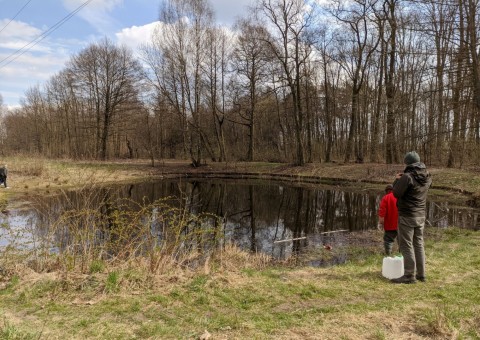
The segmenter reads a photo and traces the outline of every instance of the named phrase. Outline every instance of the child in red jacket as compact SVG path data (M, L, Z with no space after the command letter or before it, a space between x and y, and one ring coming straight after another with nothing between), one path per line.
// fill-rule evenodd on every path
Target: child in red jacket
M379 209L378 213L379 219L378 228L384 230L384 240L385 254L389 257L392 253L393 245L397 236L398 216L398 212L396 204L397 200L393 194L393 186L389 184L385 189L386 194L381 200Z

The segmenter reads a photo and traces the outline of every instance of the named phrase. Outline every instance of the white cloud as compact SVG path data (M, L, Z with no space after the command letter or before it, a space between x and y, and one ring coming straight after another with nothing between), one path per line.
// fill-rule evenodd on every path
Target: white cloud
M43 45L36 43L33 40L29 41L4 41L0 42L0 48L11 50L11 54L18 54L15 52L21 53L27 50L41 52L41 51L46 52L50 51L51 50L47 47Z
M6 106L17 106L21 98L27 89L37 84L43 85L57 72L63 69L72 55L88 44L98 40L98 36L90 35L81 40L73 38L54 38L50 36L34 45L33 41L49 28L47 27L36 27L20 21L13 21L9 23L10 19L0 19L0 27L5 27L1 33L0 40L0 62L0 78L0 93L3 97ZM111 36L116 30L116 24L110 13L118 6L122 6L125 0L93 0L76 14L92 25L103 35ZM150 39L149 27L132 27L117 34L120 42L134 46ZM70 12L76 9L83 4L86 0L62 0L64 7ZM13 54L20 49L19 53Z
M64 55L46 54L40 55L36 55L29 53L27 53L17 58L15 61L5 66L0 69L0 78L9 78L13 81L17 78L29 78L41 80L46 80L52 73L52 71L64 65L68 57Z
M33 50L45 50L45 48L41 46L31 43L42 34L42 30L23 22L19 21L12 21L8 25L9 20L5 19L0 21L0 27L6 27L1 33L0 47L5 49L12 50L12 54L15 51L23 48Z
M236 19L243 16L247 15L247 8L256 2L253 0L237 0L233 1L219 0L210 0L211 3L214 9L217 21L224 25L229 25L233 24Z
M117 7L123 4L123 0L94 0L80 10L77 15L86 21L94 27L103 34L107 34L111 32L115 25L115 20L108 13L112 11ZM65 8L71 11L75 10L85 2L85 0L63 0L63 4Z
M17 105L21 96L24 94L27 89L37 84L43 84L55 73L61 70L70 56L64 54L52 53L25 53L7 65L0 68L0 92L4 98L6 105Z
M76 39L53 39L49 36L35 45L29 44L42 34L42 30L22 22L17 21L13 21L1 32L0 49L0 93L4 99L4 103L8 106L17 106L20 98L28 88L37 84L43 84L55 73L64 68L72 53L85 45L85 43ZM6 26L6 22L0 20L0 25Z
M19 21L11 21L11 23L9 19L0 19L0 27L5 27L2 31L2 38L18 38L23 37L21 38L28 39L37 36L43 32L41 30L26 23Z
M152 35L155 30L160 24L160 22L154 22L149 24L141 26L134 26L127 28L122 29L120 32L116 33L117 41L121 44L126 46L130 48L134 51L137 51L140 46L151 43L151 39Z
M123 4L124 0L92 0L88 5L84 7L81 11L108 12ZM66 8L70 10L73 10L85 3L85 0L63 0L63 3Z

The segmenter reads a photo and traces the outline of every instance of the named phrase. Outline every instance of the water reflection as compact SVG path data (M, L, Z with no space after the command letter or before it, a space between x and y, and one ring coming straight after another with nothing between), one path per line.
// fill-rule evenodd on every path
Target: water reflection
M128 198L128 201L123 200L121 209L135 209L140 204L150 204L161 198L170 197L169 203L192 214L210 213L219 216L222 222L214 227L222 234L224 242L231 242L243 249L265 253L279 259L286 259L307 249L336 249L346 245L355 233L375 229L377 222L377 208L383 193L375 191L364 191L342 190L336 187L303 187L264 181L203 180L181 180L152 182L94 190L87 194L72 192L62 197L49 200L44 199L35 210L29 211L24 215L17 213L4 219L12 228L29 224L33 239L39 238L46 230L53 217L61 215L62 211L83 207L87 204L97 206L101 214L107 217L101 226L95 226L93 219L87 223L97 242L106 236L98 230L115 230L114 212L119 209L118 200ZM444 200L440 201L431 196L427 204L427 225L434 227L458 226L480 230L479 210L462 207L455 207ZM313 266L346 262L346 255L341 252L333 252L327 261L323 258L312 259L310 262ZM67 228L62 235L57 235L57 245L64 247L68 246L70 236ZM0 247L13 241L5 229L0 231ZM163 227L152 223L152 231L158 238L162 238Z
M208 212L222 217L224 221L223 235L226 242L233 242L241 248L268 254L281 259L285 259L307 247L317 246L321 247L328 242L338 244L345 233L341 232L327 236L327 232L342 230L347 232L367 230L376 226L376 208L379 197L375 195L337 190L313 188L309 189L266 182L212 181L199 180L185 182L161 182L137 185L129 188L128 192L134 201L145 199L152 203L156 198L168 196L184 197L184 208L193 213ZM304 239L293 241L277 242L303 237ZM333 236L335 240L330 240Z

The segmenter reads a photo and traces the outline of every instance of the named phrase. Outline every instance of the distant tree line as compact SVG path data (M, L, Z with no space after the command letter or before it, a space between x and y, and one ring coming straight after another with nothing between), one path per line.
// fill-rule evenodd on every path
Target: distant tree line
M52 77L44 84L32 87L25 94L21 107L3 114L1 133L2 153L36 153L50 157L68 157L78 159L139 158L175 158L190 159L195 167L209 161L282 161L302 165L308 162L400 162L405 151L417 150L427 163L453 167L480 163L480 5L478 0L332 0L321 6L314 0L258 0L247 16L228 29L215 24L213 9L207 0L169 0L162 3L159 13L160 23L149 44L134 52L105 39L90 45L71 58L62 71Z

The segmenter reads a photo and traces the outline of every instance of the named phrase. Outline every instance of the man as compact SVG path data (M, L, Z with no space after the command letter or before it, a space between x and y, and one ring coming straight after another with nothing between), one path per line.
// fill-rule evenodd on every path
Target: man
M1 166L0 167L0 186L3 182L5 188L7 188L7 178L8 172L6 164Z
M389 256L392 254L393 246L394 242L397 237L398 214L397 205L397 200L393 194L393 186L389 184L385 189L386 194L383 197L380 203L378 214L379 218L378 228L381 230L384 229L384 234L383 238L384 242L385 255Z
M406 167L403 173L397 174L396 178L393 184L393 193L397 200L397 205L399 217L398 222L398 234L400 251L404 259L404 276L390 281L394 283L402 283L406 284L415 283L417 280L425 282L425 258L423 234L424 230L426 215L426 203L427 193L432 181L424 163L420 163L420 157L414 150L405 154L404 161Z

